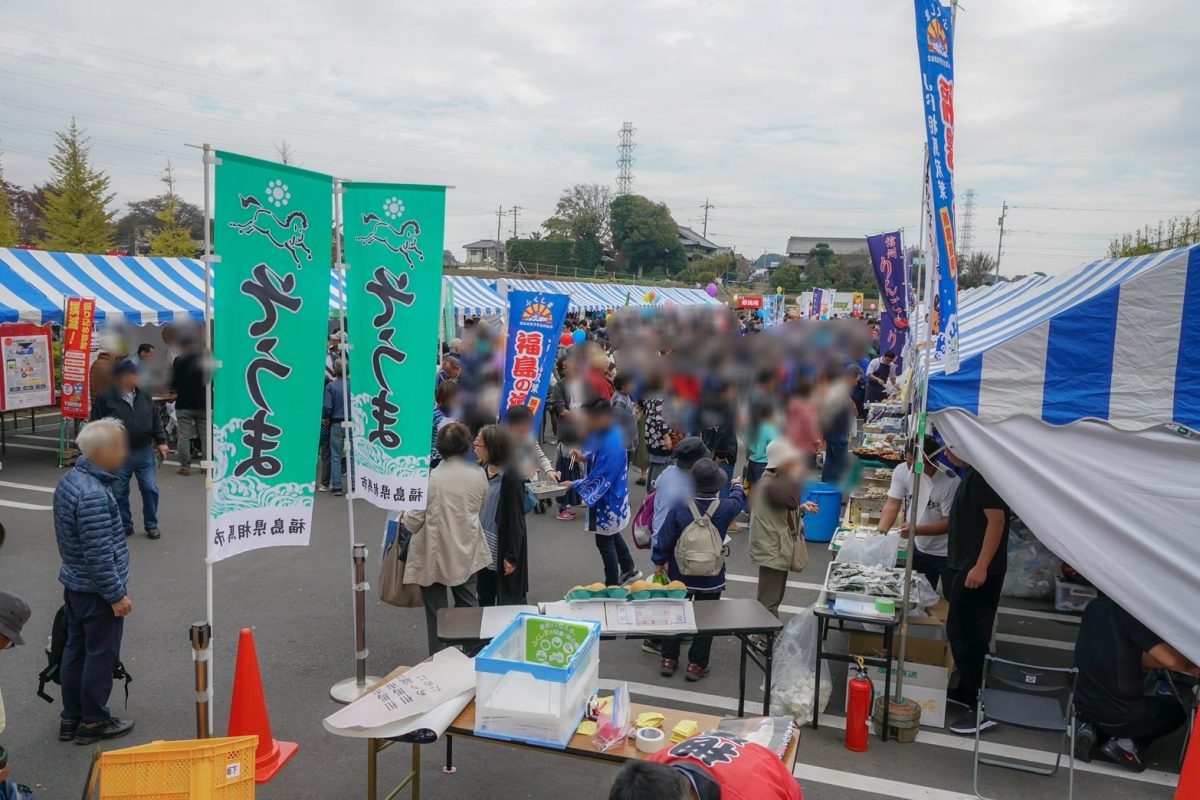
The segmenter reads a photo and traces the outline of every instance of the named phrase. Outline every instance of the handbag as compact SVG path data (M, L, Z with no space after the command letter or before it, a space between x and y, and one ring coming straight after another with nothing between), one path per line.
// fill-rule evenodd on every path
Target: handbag
M402 608L415 608L424 606L420 585L415 584L405 584L403 579L410 535L402 528L394 541L384 552L379 578L379 597L381 601Z
M801 572L807 566L808 560L807 548L802 526L799 522L797 517L793 516L796 512L792 511L788 513L789 526L792 530L794 542L790 570L796 572Z

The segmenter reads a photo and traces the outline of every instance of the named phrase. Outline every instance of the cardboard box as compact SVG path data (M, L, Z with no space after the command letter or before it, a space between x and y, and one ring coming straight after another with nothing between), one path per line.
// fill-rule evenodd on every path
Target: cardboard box
M945 636L944 619L947 607L944 599L929 609L930 617L909 619L909 635L906 650L904 696L918 703L922 707L921 726L942 728L946 725L947 691L953 668L953 659ZM884 653L882 633L854 632L849 637L848 652L853 655L882 657ZM867 670L878 697L884 690L884 668L870 665ZM896 664L893 660L891 687L894 693L896 682ZM848 673L847 681L855 675L853 666Z

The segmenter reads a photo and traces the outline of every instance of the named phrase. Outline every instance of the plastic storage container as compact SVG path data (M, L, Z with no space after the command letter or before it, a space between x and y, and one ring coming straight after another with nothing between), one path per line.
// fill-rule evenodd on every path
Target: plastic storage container
M1060 611L1083 612L1088 604L1098 596L1098 590L1094 587L1073 583L1056 576L1055 581L1055 608Z
M255 796L255 754L257 735L195 740L157 741L149 744L105 752L100 755L100 800L188 800L192 798L203 798L215 800L252 800Z
M841 493L838 485L830 483L814 482L805 485L802 502L816 502L819 508L818 512L806 514L804 518L804 536L807 541L816 542L829 542L838 526L841 514Z
M583 716L587 701L598 685L598 643L601 626L596 622L571 620L524 613L516 616L504 631L475 657L476 685L475 734L481 736L565 748Z

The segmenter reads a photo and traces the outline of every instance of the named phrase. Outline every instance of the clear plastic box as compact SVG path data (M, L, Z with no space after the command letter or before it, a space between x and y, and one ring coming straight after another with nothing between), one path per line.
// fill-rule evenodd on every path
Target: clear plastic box
M475 734L481 736L565 748L583 716L588 699L597 689L600 626L598 622L570 620L521 612L475 659L476 681Z
M1055 608L1060 611L1077 612L1083 612L1091 601L1098 597L1098 590L1094 587L1073 583L1056 576L1055 581Z

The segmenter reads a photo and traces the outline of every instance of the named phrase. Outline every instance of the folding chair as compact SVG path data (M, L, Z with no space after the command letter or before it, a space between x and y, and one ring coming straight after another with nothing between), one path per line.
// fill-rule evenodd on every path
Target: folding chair
M1059 770L1064 745L1069 757L1068 784L1068 800L1073 798L1075 717L1073 701L1077 677L1076 668L1053 668L1024 664L988 655L985 661L978 713L979 725L985 718L995 722L1029 729L1061 732L1062 737L1053 767L1045 768L1011 760L983 757L980 753L980 730L976 729L973 762L973 787L976 797L985 800L978 787L980 763L1051 777Z

